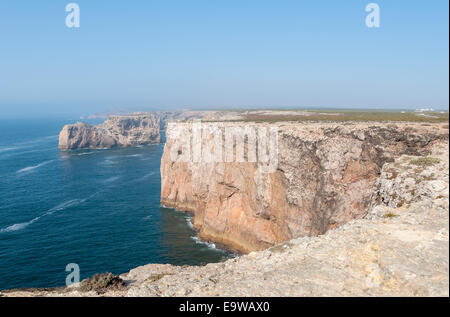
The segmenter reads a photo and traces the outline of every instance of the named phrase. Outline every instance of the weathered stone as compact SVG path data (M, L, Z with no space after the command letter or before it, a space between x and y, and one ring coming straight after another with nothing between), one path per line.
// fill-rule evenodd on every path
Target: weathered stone
M64 126L59 136L59 143L58 148L64 150L86 148L100 148L123 147L149 144L154 143L158 143L161 141L160 134L160 128L159 123L154 114L140 114L138 115L116 116L110 116L103 124L95 125L79 122L78 123Z
M440 139L448 138L448 133L428 130L418 124L407 124L418 128L408 130L405 123L400 123L394 127L385 123L349 123L345 126L337 123L264 123L239 122L222 124L223 128L232 127L278 127L278 168L270 173L261 172L260 163L242 162L204 162L184 161L181 149L175 159L170 156L179 141L168 133L161 165L162 186L161 191L161 203L167 206L194 213L194 225L202 239L213 241L244 253L255 250L260 250L293 238L322 234L353 219L361 218L366 212L372 198L372 189L380 174L384 164L403 154L414 155L424 155L429 152L428 145ZM202 140L202 148L213 149L214 137L208 134ZM177 123L174 128L182 127L188 131L192 131L192 123ZM215 123L202 125L207 129L214 130Z

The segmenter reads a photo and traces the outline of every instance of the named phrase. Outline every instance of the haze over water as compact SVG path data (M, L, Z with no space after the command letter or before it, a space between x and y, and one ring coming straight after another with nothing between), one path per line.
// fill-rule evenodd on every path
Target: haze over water
M67 120L41 120L1 120L0 125L0 228L0 289L23 287L39 287L64 286L67 273L65 269L68 263L77 263L80 267L81 279L103 272L124 273L135 267L151 263L161 263L198 265L219 260L230 255L195 239L195 232L188 223L189 216L171 209L160 207L160 161L164 144L152 145L134 148L102 150L86 150L63 152L57 151L58 133Z

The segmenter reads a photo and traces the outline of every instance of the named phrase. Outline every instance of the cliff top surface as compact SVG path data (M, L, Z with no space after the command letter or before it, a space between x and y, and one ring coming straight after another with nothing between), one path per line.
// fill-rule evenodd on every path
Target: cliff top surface
M218 111L209 115L206 119L213 121L246 121L269 122L292 121L298 122L307 121L333 121L337 122L354 121L394 122L427 122L432 123L449 121L449 115L448 111L419 112L405 111L348 110L243 110L239 111Z
M289 110L242 110L179 110L144 112L139 112L119 114L101 115L100 118L115 117L136 117L145 116L152 114L165 121L185 121L195 119L201 119L207 121L235 121L272 122L295 121L293 122L313 121L328 122L326 121L337 122L353 121L390 122L415 122L430 123L449 122L449 111L432 111L426 112L404 111L356 110L297 110L293 109ZM95 117L95 115L86 117Z
M323 137L326 131L330 132L334 131L344 134L348 134L357 131L362 132L380 128L389 131L402 131L415 134L423 134L430 133L443 136L448 136L449 132L449 127L448 123L401 122L353 121L349 121L344 123L340 122L318 121L303 121L299 122L293 121L264 122L258 121L219 121L215 122L207 121L201 121L204 127L212 126L223 127L277 127L279 132L291 135L296 135L305 139L311 138L311 139ZM177 122L175 126L184 126L188 128L192 127L192 122Z

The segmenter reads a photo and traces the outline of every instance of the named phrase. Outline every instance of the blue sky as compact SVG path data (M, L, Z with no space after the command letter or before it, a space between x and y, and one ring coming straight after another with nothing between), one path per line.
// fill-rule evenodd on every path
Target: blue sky
M17 113L88 113L104 111L181 108L283 107L408 108L429 107L448 109L449 99L448 87L449 81L448 0L421 1L373 1L380 5L380 28L367 28L365 24L365 6L372 1L350 0L281 1L249 0L189 0L129 1L83 0L75 1L53 0L1 0L0 5L0 114ZM72 1L78 3L81 10L81 28L67 29L65 6Z

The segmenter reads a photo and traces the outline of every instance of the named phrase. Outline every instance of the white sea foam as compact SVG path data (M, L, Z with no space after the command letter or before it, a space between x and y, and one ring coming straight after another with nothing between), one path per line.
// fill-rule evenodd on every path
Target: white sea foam
M114 176L112 177L111 177L107 179L106 179L102 182L105 184L109 184L113 183L122 177L120 176Z
M144 180L155 174L157 172L152 171L154 172L150 172L146 174L137 180L140 181Z
M9 157L13 155L17 155L30 152L31 151L25 151L17 152L20 150L24 150L32 148L32 146L20 145L14 145L12 146L0 148L0 154L5 157Z
M29 148L31 148L37 144L42 143L40 142L60 137L57 135L53 135L55 136L51 136L43 137L27 141L10 145L6 147L0 147L0 153Z
M151 157L147 158L141 158L141 161L151 161L154 160L152 161L156 160L154 157Z
M195 229L194 228L192 221L192 217L186 217L186 221L188 225L191 229Z
M0 159L7 159L14 156L26 155L26 154L38 152L46 152L54 150L54 147L50 148L34 149L26 150L30 147L21 147L23 148L17 147L19 148L0 149Z
M31 220L27 222L22 223L14 224L10 226L0 229L0 233L12 232L21 230L27 227L31 224L37 221L43 217L50 215L58 211L61 211L66 209L80 204L91 198L95 195L98 193L96 193L84 199L73 199L62 203L48 210L40 216L36 217Z
M73 199L62 203L52 208L42 215L43 216L50 215L58 211L60 211L68 208L74 206L78 205L86 201L89 198L86 198L82 199ZM92 196L91 194L90 198Z
M53 135L51 136L41 137L27 141L19 143L17 144L23 145L27 145L41 143L44 141L55 139L59 138L59 135Z
M54 161L55 160L49 160L33 166L29 166L21 169L16 172L16 173L21 174L23 173L32 171L38 168L46 165Z
M17 231L25 228L29 225L40 219L40 217L37 217L27 222L15 224L12 225L2 229L0 229L0 233Z
M107 158L99 164L104 165L105 165L109 166L114 164L117 163L112 160L114 159L108 158Z
M216 245L214 243L210 243L208 242L202 241L197 237L194 236L190 238L192 239L198 244L206 245L209 248L213 249L217 249Z
M4 148L0 148L0 153L14 150L18 149L18 147L2 147Z
M90 155L96 153L93 151L91 152L86 152L75 154L73 155L79 156Z

